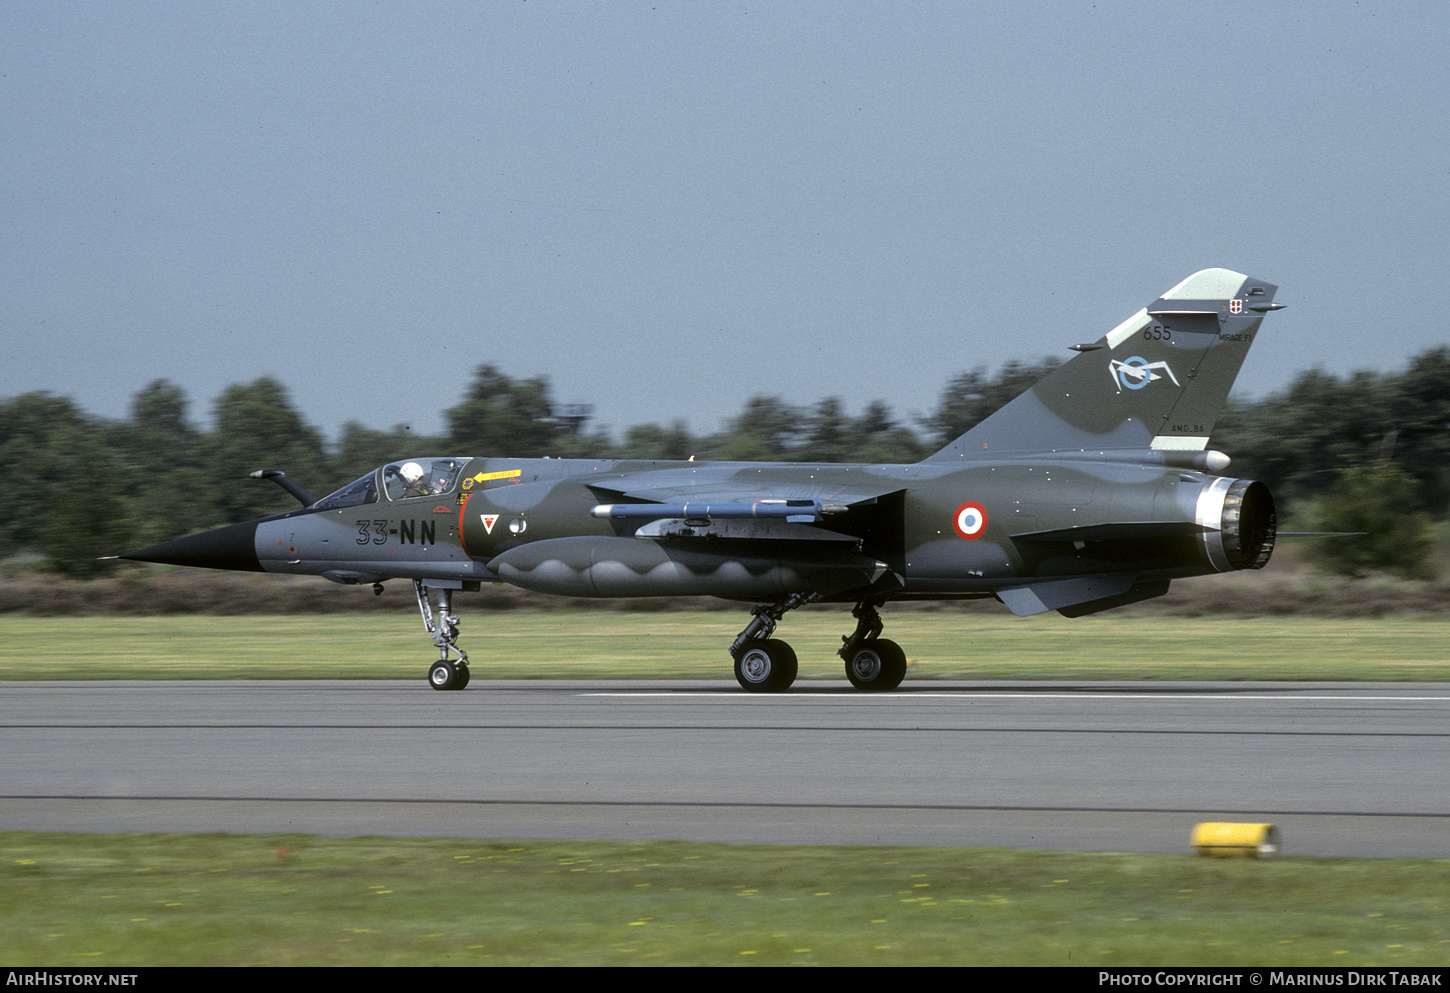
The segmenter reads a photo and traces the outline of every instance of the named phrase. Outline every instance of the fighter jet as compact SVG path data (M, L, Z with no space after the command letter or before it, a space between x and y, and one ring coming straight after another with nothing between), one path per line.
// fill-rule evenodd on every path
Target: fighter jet
M303 507L127 553L120 558L178 565L320 576L345 585L411 580L426 630L440 654L427 673L434 690L462 690L470 679L469 657L460 647L451 594L497 583L572 597L719 597L754 604L751 619L729 647L737 681L748 692L784 692L797 677L797 655L774 631L788 611L814 602L851 604L855 624L839 650L849 682L863 691L894 690L907 672L906 652L883 634L882 606L894 601L995 598L1018 616L1053 610L1072 618L1163 595L1175 579L1265 566L1277 537L1275 502L1264 483L1222 475L1230 459L1206 448L1215 420L1266 313L1277 309L1275 286L1223 268L1194 274L1097 340L1072 346L1079 354L943 449L916 464L833 464L578 460L477 456L420 456L389 463L319 500L276 469L252 474L282 484Z

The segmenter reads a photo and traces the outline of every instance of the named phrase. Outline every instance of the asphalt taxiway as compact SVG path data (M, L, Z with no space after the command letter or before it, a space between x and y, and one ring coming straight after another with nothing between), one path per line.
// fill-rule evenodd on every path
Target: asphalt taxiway
M863 694L838 684L803 681L787 694L754 696L725 681L493 681L476 679L465 692L436 693L422 681L0 682L0 831L207 831L540 839L672 839L751 843L984 845L1068 850L1186 852L1192 825L1207 819L1277 823L1288 855L1450 856L1450 688L1442 684L1284 683L907 682L894 694Z

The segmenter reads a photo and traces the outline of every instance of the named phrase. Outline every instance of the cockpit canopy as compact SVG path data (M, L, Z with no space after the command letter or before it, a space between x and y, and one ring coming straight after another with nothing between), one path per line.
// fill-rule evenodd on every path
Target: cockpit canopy
M339 509L378 502L381 493L389 501L422 496L437 496L451 492L468 458L446 457L423 457L403 460L391 463L369 473L315 503L312 507L319 510Z

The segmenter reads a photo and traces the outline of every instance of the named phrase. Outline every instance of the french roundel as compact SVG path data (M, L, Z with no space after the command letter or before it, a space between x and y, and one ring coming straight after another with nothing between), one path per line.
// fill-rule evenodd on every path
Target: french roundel
M976 539L984 532L987 524L987 512L981 505L975 502L968 502L963 504L956 510L953 522L954 529L959 537L968 540Z

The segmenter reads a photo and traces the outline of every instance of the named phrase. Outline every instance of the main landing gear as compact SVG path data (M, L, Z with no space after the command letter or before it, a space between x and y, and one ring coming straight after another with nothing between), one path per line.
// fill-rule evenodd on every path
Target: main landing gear
M436 588L437 611L430 605L428 589L421 580L413 580L414 590L426 629L440 652L440 658L429 668L428 681L435 690L463 690L470 681L467 654L456 645L459 618L451 612L451 589ZM458 656L456 661L450 660L450 652Z
M782 692L791 686L798 673L798 658L789 643L770 637L786 611L820 599L819 594L795 594L778 604L758 606L752 609L753 619L730 647L736 679L744 689L754 692ZM853 633L843 637L843 646L838 653L844 660L847 677L856 689L870 691L894 690L903 680L907 668L905 652L896 642L879 637L883 626L878 610L881 600L863 600L852 611L858 623Z
M904 678L907 666L905 652L896 642L878 637L884 627L877 608L880 601L863 600L851 612L858 622L855 631L849 636L843 637L843 646L837 653L844 659L847 677L856 689L872 691L883 691L896 689Z

